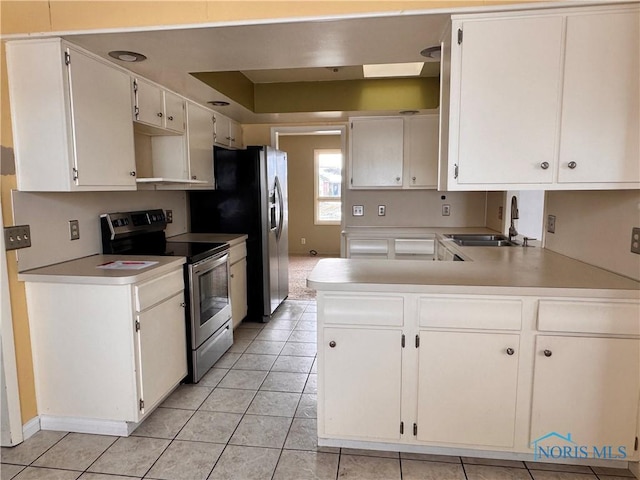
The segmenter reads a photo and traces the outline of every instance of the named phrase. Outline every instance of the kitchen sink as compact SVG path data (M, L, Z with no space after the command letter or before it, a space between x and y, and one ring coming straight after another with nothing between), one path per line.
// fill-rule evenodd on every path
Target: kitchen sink
M504 235L486 234L447 234L446 237L452 239L455 244L462 246L491 246L500 247L513 246L517 245L515 242L511 241Z

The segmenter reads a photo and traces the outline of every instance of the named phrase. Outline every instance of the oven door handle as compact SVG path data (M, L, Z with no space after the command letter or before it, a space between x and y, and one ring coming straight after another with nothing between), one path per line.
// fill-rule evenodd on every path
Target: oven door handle
M201 273L212 269L227 262L229 256L227 252L225 254L211 258L203 260L192 265L190 267L192 274L197 275Z

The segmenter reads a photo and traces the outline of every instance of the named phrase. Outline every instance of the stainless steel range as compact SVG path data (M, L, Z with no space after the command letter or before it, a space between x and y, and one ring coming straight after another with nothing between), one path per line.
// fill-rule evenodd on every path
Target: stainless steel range
M101 223L103 254L136 255L183 256L188 260L185 266L185 285L187 333L190 338L188 345L189 381L197 383L209 369L229 348L233 343L233 333L231 325L231 310L229 288L229 265L228 254L229 246L225 243L173 242L167 240L164 231L167 224L163 209L141 211L110 213L101 215Z

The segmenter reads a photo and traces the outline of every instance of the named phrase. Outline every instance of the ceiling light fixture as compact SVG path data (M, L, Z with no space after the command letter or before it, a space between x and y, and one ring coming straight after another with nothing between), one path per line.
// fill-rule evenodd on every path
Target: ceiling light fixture
M225 101L217 100L219 101L210 101L206 103L213 105L214 106L222 107L225 106L229 106L230 104L229 102Z
M424 62L414 62L410 63L381 64L367 65L363 65L363 74L365 78L399 77L419 76L424 65Z
M440 60L441 56L441 48L438 44L438 46L434 46L423 49L420 53L423 56L427 58L438 60Z
M111 51L107 53L111 57L121 61L128 62L142 62L148 58L144 55L139 53L128 51Z

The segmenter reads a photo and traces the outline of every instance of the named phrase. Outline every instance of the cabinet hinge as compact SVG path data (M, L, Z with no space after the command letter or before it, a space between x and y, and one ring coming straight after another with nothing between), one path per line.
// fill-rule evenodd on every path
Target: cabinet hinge
M634 450L637 451L639 447L639 440L637 436L635 438L634 446Z
M140 107L136 106L134 108L134 115L136 120L138 120L139 114L139 108Z
M402 334L401 339L401 345L403 349L405 346L405 336L406 335Z
M133 83L133 89L134 93L137 93L138 89L138 87L137 80L134 80Z
M420 339L419 335L416 334L415 339L415 347L418 348L419 348L420 344Z
M137 319L135 323L135 330L136 332L140 331L140 323Z
M70 65L71 61L69 52L65 52L64 55L65 66L66 65Z
M77 181L78 179L78 169L74 167L72 169L72 173L73 181Z
M144 401L145 400L141 399L139 401L139 408L141 411L144 410Z
M404 434L404 422L400 422L400 433L401 435Z
M350 123L350 128L353 129L353 122Z
M413 435L416 436L417 436L418 426L417 428L417 423L414 423L413 426Z
M459 169L457 164L454 164L454 179L457 179L459 174Z
M460 45L462 43L463 37L463 33L462 29L459 28L457 34L457 43Z

